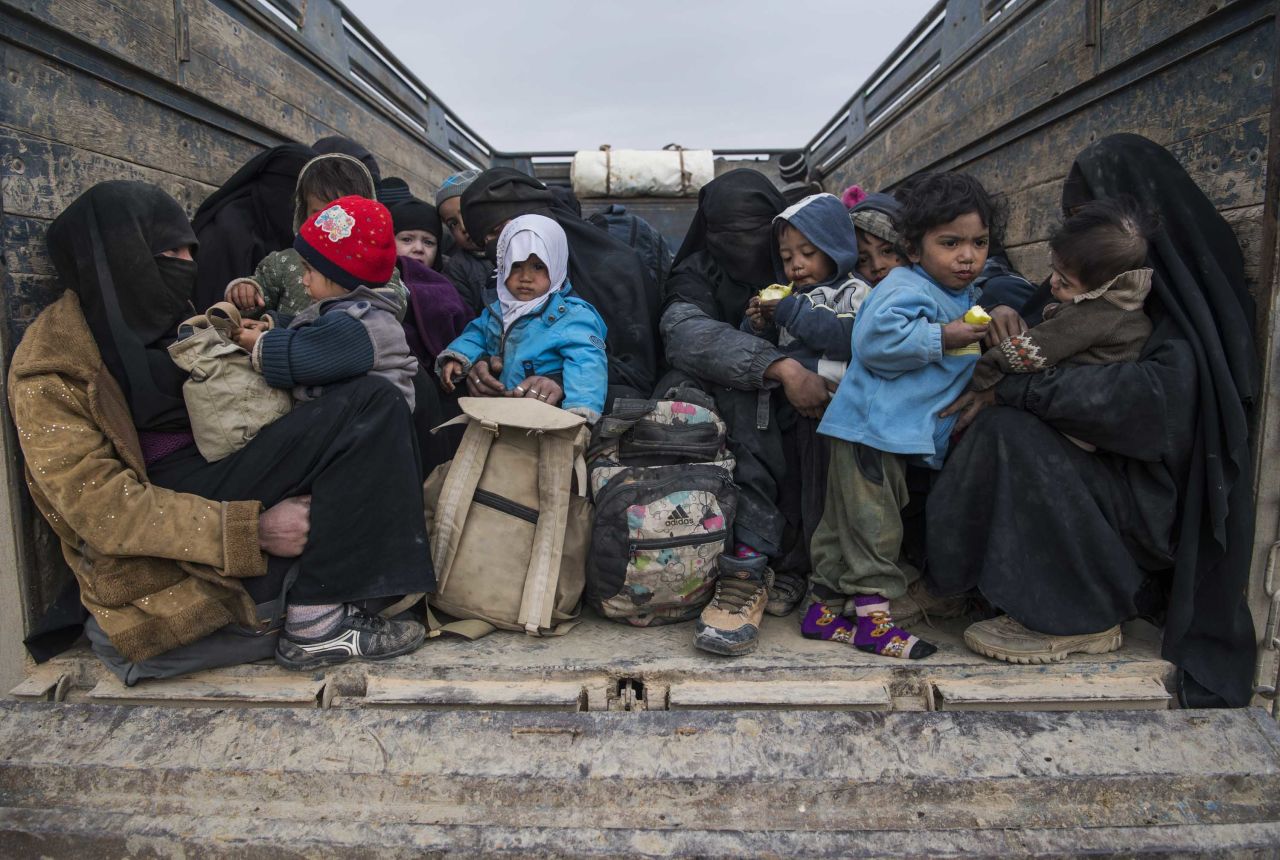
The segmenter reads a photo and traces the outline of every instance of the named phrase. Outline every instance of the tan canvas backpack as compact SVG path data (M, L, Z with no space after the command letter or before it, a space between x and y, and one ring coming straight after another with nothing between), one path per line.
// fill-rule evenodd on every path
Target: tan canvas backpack
M183 393L197 447L207 462L218 461L245 446L262 428L288 413L293 405L289 391L271 387L253 367L250 356L234 339L242 323L238 308L227 302L219 302L203 314L189 318L178 327L179 339L167 348L174 363L190 374L183 386Z
M454 617L474 620L443 628L473 638L498 628L550 636L568 631L578 613L584 582L591 518L584 453L589 437L584 418L535 400L514 398L460 398L464 415L442 426L465 423L467 428L455 458L431 472L424 489L432 556L439 585L429 604Z

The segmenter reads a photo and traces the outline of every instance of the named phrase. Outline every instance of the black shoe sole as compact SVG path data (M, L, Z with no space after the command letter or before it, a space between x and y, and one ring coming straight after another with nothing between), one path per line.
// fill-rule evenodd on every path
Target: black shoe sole
M426 640L426 631L424 627L419 635L412 641L401 648L384 654L374 655L338 655L322 656L303 662L293 661L281 654L278 648L274 655L276 664L283 668L293 671L309 671L341 664L355 660L370 662L378 662L387 660L416 651Z

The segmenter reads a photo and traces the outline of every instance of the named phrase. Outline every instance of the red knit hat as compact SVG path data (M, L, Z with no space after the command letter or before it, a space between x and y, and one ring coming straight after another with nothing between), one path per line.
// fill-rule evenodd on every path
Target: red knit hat
M354 195L338 198L302 224L293 246L314 269L350 291L362 285L378 287L385 285L392 275L397 260L392 219L386 207L374 200Z

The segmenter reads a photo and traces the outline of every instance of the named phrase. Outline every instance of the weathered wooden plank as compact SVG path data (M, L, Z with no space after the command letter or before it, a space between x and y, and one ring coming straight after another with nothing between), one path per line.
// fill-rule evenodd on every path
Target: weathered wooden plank
M140 68L167 80L173 80L177 74L176 35L173 0L131 0L127 8L109 0L53 0L49 2L27 4L26 12L56 29L69 33L123 60L126 64Z
M884 681L813 681L793 682L783 681L679 681L670 686L668 702L670 710L703 709L751 710L781 708L789 710L860 710L887 711L892 709L892 700Z
M1100 65L1102 69L1110 68L1141 52L1174 36L1236 0L1184 0L1176 3L1143 2L1110 16L1101 30Z
M51 220L84 191L100 182L121 179L145 181L161 187L175 198L190 215L216 186L164 171L142 166L129 161L58 143L52 143L24 135L0 134L0 179L2 183L6 215Z
M13 287L12 292L5 296L7 319L14 336L13 345L16 346L18 337L43 309L62 294L63 289L58 283L56 277L50 274L30 274L11 272L9 276Z
M214 184L220 183L260 148L250 142L138 96L31 53L11 43L0 43L10 88L9 97L0 100L0 125L23 133Z
M50 222L46 220L25 218L17 215L6 215L0 225L0 237L11 275L29 275L52 276L55 272L46 252L45 245L47 231Z
M583 683L570 681L520 680L466 681L415 679L369 676L364 696L351 701L357 705L389 707L401 706L476 709L519 708L523 710L552 710L573 711L586 710L587 696ZM336 697L334 704L339 706L346 704L345 697Z
M1092 673L1066 677L1055 676L1038 679L950 679L933 682L935 709L945 711L974 710L1050 711L1067 710L1168 710L1172 698L1159 679L1147 678L1110 677L1101 674Z
M234 704L238 706L277 706L284 705L317 707L325 682L308 675L248 677L221 674L212 670L170 679L154 679L143 681L132 687L127 687L114 676L107 676L86 694L89 701L112 703L130 702L209 705Z

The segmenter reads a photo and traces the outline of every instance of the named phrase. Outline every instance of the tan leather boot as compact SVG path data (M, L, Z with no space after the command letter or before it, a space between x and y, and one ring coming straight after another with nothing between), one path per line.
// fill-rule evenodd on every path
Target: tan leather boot
M734 656L750 653L757 645L759 628L768 598L768 588L772 579L772 572L767 565L767 557L743 559L722 555L719 560L720 570L713 599L704 610L696 624L694 645L700 649L719 654Z
M1119 625L1098 633L1058 636L1040 633L1030 630L1009 616L1005 615L970 625L964 632L966 646L978 654L1007 662L1022 664L1041 664L1059 662L1074 653L1100 654L1118 650L1122 644L1122 633Z

